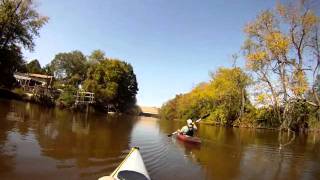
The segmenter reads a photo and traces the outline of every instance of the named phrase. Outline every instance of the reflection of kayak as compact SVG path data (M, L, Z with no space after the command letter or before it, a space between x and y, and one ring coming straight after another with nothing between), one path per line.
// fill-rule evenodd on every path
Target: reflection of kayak
M120 180L124 179L129 180L138 180L136 179L143 180L150 180L150 178L147 171L140 153L139 148L135 147L134 146L126 157L121 163L113 172L110 176L105 176L98 179L101 180L106 180L113 179Z
M201 139L197 137L193 137L185 135L179 134L177 134L177 139L178 139L185 142L193 144L201 144Z

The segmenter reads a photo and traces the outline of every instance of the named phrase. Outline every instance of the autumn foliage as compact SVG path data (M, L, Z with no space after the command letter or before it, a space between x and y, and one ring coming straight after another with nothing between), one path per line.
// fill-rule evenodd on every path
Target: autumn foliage
M219 68L216 72L212 73L210 82L200 84L189 93L178 95L173 99L164 104L161 109L161 116L165 119L186 119L191 118L195 119L209 114L211 115L205 120L207 123L211 123L225 125L232 125L234 121L240 117L243 109L250 105L245 88L250 84L250 78L239 68Z

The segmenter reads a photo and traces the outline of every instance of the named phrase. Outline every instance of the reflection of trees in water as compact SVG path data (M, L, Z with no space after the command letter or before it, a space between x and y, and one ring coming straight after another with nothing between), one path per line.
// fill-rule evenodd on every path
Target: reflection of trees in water
M9 113L10 115L11 111L11 109L10 111L11 106L10 102L6 100L0 100L0 150L0 173L9 172L13 170L15 165L14 160L14 156L16 150L14 146L7 145L9 132L14 128L14 121L8 121L7 118Z
M191 162L196 162L196 163L200 161L195 154L195 151L200 151L201 145L199 144L190 144L186 142L184 142L175 138L174 136L172 139L172 140L175 145L181 150L184 152L184 156L189 158L193 161Z
M101 167L103 175L107 171L102 167L121 161L120 155L122 155L123 151L129 149L128 144L135 117L121 116L106 117L106 114L100 114L96 113L92 114L76 113L69 111L64 111L57 109L44 108L38 105L15 101L1 101L0 116L1 123L0 130L0 172L14 169L14 149L10 149L11 155L5 151L9 148L5 145L8 140L8 133L14 131L26 137L29 133L33 133L41 148L42 156L50 157L61 161L62 165L57 164L57 168L66 167L76 167L80 168L96 166ZM64 162L75 163L70 165L62 163Z
M176 121L168 120L160 120L156 122L159 124L160 128L159 130L165 134L169 134L175 131L179 128L180 128L182 127L178 126L180 123Z
M42 127L40 126L36 130L37 138L42 150L43 155L59 160L74 160L77 166L81 168L95 166L104 166L110 164L110 162L105 160L109 158L112 158L117 161L114 157L119 157L123 151L128 149L128 143L133 124L132 117L109 117L93 114L89 114L87 118L83 113L72 113L65 111L56 111L51 122Z
M197 158L204 168L204 170L208 179L215 178L233 179L239 177L240 173L241 160L241 156L243 149L242 142L237 140L240 138L238 133L232 129L222 127L202 126L199 129L199 136L203 138L203 145L200 151L195 151L194 153Z
M159 123L158 124L159 128L159 132L161 132L167 135L177 131L177 130L182 128L183 126L187 125L186 122L187 121L171 120L159 120L155 122ZM198 133L200 132L196 132L196 136Z
M40 120L45 121L49 118L52 110L47 108L42 107L38 105L18 101L0 100L0 118L1 122L0 129L0 171L5 171L7 172L13 169L15 165L14 159L16 155L16 147L15 142L13 142L8 139L8 135L16 136L18 134L25 138L28 134L33 132L34 127L39 126Z
M280 153L281 157L284 158L282 168L283 174L288 174L285 178L292 179L316 179L320 177L320 158L319 154L320 142L318 138L314 138L320 135L311 133L309 135L299 134L290 146L288 147L284 151Z
M319 153L320 143L319 139L313 138L318 136L318 134L310 133L309 135L301 134L296 136L293 142L281 150L274 154L275 157L271 158L277 163L269 165L274 170L270 172L272 178L277 179L317 179L320 175L320 158ZM287 136L287 141L289 141L290 137L287 133L283 134L283 133L278 136ZM261 152L260 154L262 157L263 155Z
M310 152L312 152L310 156L307 156L311 159L316 160L315 162L316 162L320 163L320 134L318 133L313 133L308 136L308 141L311 145L310 144L312 151ZM316 170L314 171L313 172L313 177L320 177L320 164L313 164L313 165Z
M50 119L50 117L52 114L53 109L47 108L39 105L28 103L17 101L10 101L10 109L6 117L6 120L13 122L14 122L14 128L16 128L18 133L22 135L23 136L25 136L31 131L29 130L33 129L41 123L45 122ZM38 122L40 118L41 122Z
M9 108L10 106L10 108L7 114L6 119L8 121L14 122L13 123L15 127L22 136L26 136L26 135L28 132L28 126L26 122L27 120L28 122L29 118L28 114L25 113L24 108L21 103L18 102L14 103L10 103Z

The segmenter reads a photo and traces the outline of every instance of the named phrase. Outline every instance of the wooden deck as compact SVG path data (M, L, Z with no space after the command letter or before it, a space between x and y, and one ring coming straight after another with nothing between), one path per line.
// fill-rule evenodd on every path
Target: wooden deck
M80 91L78 91L76 95L75 105L81 105L85 104L83 105L93 104L95 102L94 93L90 92Z

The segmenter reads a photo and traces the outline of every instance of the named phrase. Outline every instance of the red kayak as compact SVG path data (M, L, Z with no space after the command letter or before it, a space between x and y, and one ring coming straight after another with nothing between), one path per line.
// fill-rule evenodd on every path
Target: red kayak
M201 144L201 139L197 137L193 137L181 134L177 134L177 139L178 139L185 142L193 144Z

